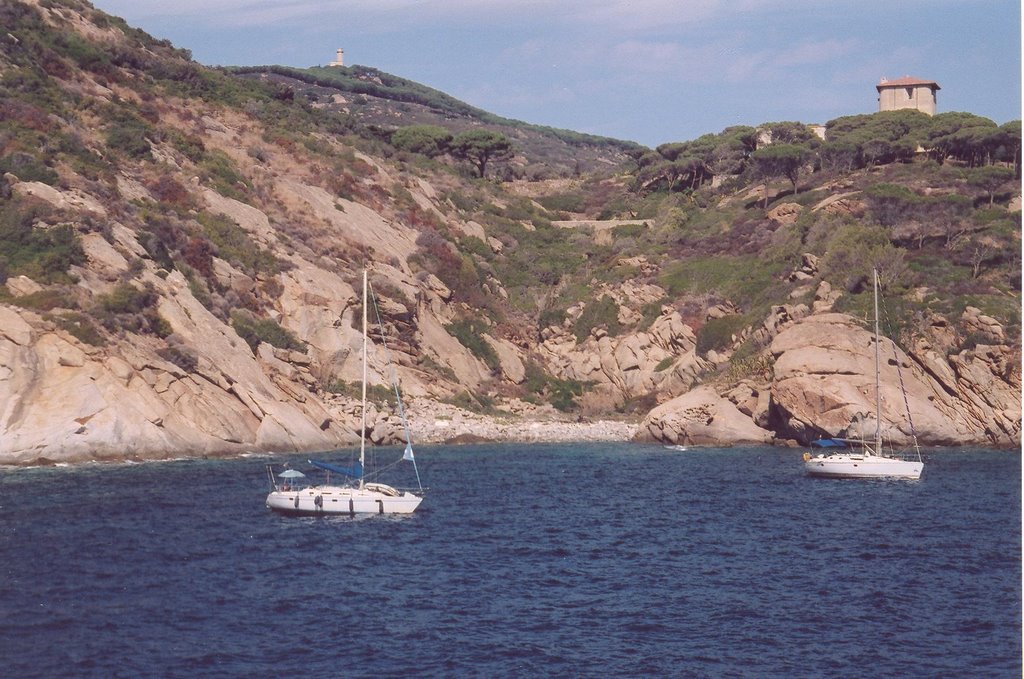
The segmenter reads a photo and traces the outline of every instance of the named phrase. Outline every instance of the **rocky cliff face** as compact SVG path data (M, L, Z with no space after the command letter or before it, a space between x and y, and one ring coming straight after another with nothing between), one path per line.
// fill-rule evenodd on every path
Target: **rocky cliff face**
M724 399L715 390L694 390L651 411L641 427L641 436L674 443L699 444L725 444L741 441L807 441L824 437L873 438L876 426L874 336L854 317L829 311L830 304L824 302L821 313L809 314L807 307L780 307L759 332L772 339L765 353L772 363L772 377L759 383L746 382L724 392ZM899 446L909 443L915 434L922 445L961 445L1018 446L1021 439L1021 377L1019 353L1002 343L984 344L952 353L950 340L955 331L937 318L928 336L916 336L908 352L884 336L879 344L881 417L882 436ZM1005 335L999 324L970 306L962 317L961 330L969 334L981 328L994 343Z
M879 345L883 434L897 443L907 443L914 431L921 443L933 445L979 444L1009 446L1020 441L1020 370L1007 346L983 345L949 356L942 356L926 338L918 338L908 354L884 337ZM808 435L870 437L875 430L874 337L846 315L828 313L808 317L777 335L769 349L775 358L775 377L771 390L775 418L782 430L813 439ZM968 320L977 316L968 311Z
M16 463L133 457L166 457L264 450L328 449L358 440L357 418L350 408L322 389L328 379L359 381L361 335L353 327L358 295L345 279L306 252L286 252L262 211L207 190L197 192L210 209L229 217L261 243L288 261L290 267L279 276L273 315L307 345L306 351L282 350L263 343L253 352L229 324L205 307L181 272L162 270L139 244L136 233L113 220L110 239L91 233L82 238L88 263L76 270L78 286L93 295L108 293L117 282L131 275L134 284L157 293L159 316L168 323L174 347L192 357L195 366L182 367L160 356L166 343L132 333L118 333L116 340L97 347L81 341L46 314L0 304L0 462ZM434 357L468 387L479 383L487 371L476 358L444 330L449 292L434 277L414 277L405 264L415 238L368 208L351 204L341 219L333 202L317 205L318 190L288 178L283 189L289 196L305 196L307 211L323 210L327 233L356 240L377 258L400 266L381 265L373 277L399 289L418 306L412 310L386 297L379 300L385 316L395 322L404 318L416 328L414 350ZM453 394L458 385L418 371L409 347L394 346L392 356L407 394L439 398ZM37 198L57 207L81 206L101 218L109 218L99 201L82 191L66 191L9 177L15 194ZM223 260L214 259L216 275L222 286L242 294L253 292L258 283ZM30 279L15 276L6 285L13 296L25 296L43 289ZM386 384L384 351L376 345L372 382Z

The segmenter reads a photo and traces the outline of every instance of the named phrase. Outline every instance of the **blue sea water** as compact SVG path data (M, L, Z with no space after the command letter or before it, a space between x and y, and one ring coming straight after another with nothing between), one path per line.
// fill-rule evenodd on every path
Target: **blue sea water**
M288 518L267 511L264 457L0 471L0 655L4 677L256 677L273 676L560 677L1021 677L1021 457L1019 451L950 450L932 452L920 482L811 479L803 475L798 450L763 448L699 449L683 452L639 444L503 445L418 448L420 471L430 489L417 514L404 517ZM305 457L293 456L293 467L304 468Z

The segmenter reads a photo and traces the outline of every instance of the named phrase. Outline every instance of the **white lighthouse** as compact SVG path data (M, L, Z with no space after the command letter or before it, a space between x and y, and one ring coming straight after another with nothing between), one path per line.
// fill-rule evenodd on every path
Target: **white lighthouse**
M334 61L328 64L328 66L335 67L344 67L344 52L343 48L338 48L336 51L336 56Z

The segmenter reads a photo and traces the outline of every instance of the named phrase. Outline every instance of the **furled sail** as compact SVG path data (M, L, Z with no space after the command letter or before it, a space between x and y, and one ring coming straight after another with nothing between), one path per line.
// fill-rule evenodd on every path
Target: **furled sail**
M363 466L358 461L352 467L345 467L324 462L309 460L309 463L321 469L328 471L345 475L357 479L362 478L363 474Z

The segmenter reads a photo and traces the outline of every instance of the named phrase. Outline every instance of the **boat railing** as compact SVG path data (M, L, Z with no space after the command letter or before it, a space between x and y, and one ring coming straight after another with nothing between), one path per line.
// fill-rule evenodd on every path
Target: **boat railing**
M902 446L897 448L890 439L882 454L887 457L904 461L920 461L920 455L919 450L915 447L910 447Z

